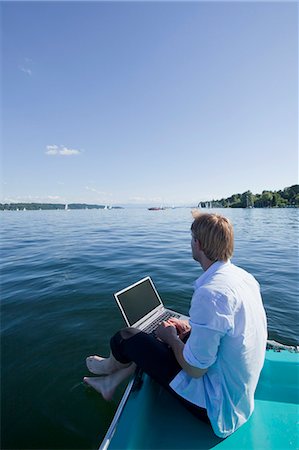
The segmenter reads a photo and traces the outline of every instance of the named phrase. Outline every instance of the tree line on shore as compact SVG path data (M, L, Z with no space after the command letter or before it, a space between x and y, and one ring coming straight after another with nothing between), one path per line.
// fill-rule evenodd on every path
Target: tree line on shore
M82 209L106 209L107 207L106 205L88 204L77 203L65 204L40 203L8 203L2 204L1 202L0 206L0 210L49 210ZM109 207L109 209L118 209L119 207L112 206L114 207Z
M249 190L241 194L234 194L227 198L223 198L219 200L214 200L207 202L201 202L197 205L200 207L219 207L224 208L228 207L233 208L264 208L275 207L279 208L290 207L299 207L299 185L297 184L278 191L271 191L265 190L260 194L254 194Z

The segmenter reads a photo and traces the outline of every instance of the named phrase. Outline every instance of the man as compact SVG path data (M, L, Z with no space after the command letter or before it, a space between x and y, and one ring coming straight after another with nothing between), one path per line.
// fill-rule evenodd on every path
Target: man
M156 338L133 328L126 328L117 333L110 341L111 353L107 359L96 356L87 357L87 366L92 373L105 376L89 378L85 376L84 381L102 394L105 399L110 400L118 384L134 372L137 365L173 394L189 409L201 419L210 423L216 435L226 437L248 420L254 408L254 394L264 360L267 335L267 324L258 283L253 276L229 262L233 252L233 228L228 219L216 214L197 214L191 227L192 238L191 245L193 258L200 264L204 272L195 283L195 290L192 298L189 323L175 319L171 319L161 324L156 332Z

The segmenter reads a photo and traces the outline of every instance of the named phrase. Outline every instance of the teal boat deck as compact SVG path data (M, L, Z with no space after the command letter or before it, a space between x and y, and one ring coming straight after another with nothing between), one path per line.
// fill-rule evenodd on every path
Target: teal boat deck
M223 440L214 435L210 427L196 418L190 413L172 396L147 376L143 374L143 382L141 388L130 393L113 430L102 444L101 449L145 449L210 449L215 447L220 450L247 449L253 450L266 449L299 449L299 354L286 351L267 350L265 363L255 395L255 410L248 422L238 429L234 434Z

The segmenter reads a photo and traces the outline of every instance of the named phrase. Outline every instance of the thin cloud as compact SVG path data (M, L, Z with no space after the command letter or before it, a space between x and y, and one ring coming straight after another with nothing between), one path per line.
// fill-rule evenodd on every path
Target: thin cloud
M101 191L98 190L92 187L86 186L85 185L85 189L88 191L93 192L99 195L113 196L112 195L112 194L107 192Z
M47 148L47 151L45 153L48 155L57 155L58 153L58 146L54 145L49 145L45 148Z
M32 76L32 70L28 68L21 66L20 69L21 71L30 76Z
M33 61L30 58L26 57L23 60L23 61L19 67L19 70L26 74L26 75L31 76L32 76L32 65Z
M150 203L157 202L155 203L160 202L158 203L164 202L162 198L160 197L149 197L136 196L129 198L129 202L139 203L148 202Z
M60 155L68 156L72 155L76 155L81 153L81 151L74 149L68 149L67 147L63 147L59 152Z
M45 153L50 156L71 156L81 154L81 150L67 148L66 146L60 145L61 146L53 145L47 145L46 148L47 149Z
M58 200L62 197L55 195L48 195L47 199L48 198L50 200Z

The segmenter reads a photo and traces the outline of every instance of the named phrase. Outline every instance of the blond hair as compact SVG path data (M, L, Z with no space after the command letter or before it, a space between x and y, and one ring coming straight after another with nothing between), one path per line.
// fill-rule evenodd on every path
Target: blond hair
M192 236L200 242L201 248L207 258L212 261L223 260L221 261L226 261L232 256L234 247L234 238L233 227L230 221L226 218L220 215L196 212L193 212L194 221L191 226Z

